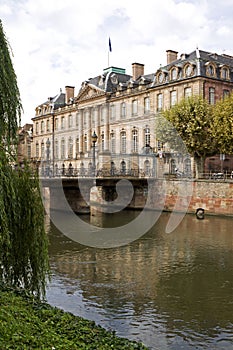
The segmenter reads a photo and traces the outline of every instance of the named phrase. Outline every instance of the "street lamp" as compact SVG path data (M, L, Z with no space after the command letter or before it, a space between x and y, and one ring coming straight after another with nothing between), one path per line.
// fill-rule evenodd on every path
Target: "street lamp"
M95 176L95 171L96 167L95 162L95 145L97 141L98 138L95 132L96 131L94 131L91 138L92 139L93 151L93 176Z

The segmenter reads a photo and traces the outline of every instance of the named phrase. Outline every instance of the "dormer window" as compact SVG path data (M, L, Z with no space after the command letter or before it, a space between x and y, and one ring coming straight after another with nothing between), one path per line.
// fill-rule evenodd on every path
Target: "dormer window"
M206 65L206 73L207 75L213 77L211 76L215 76L215 65L213 63L207 62Z
M157 80L158 78L158 81L160 84L163 83L164 79L164 75L161 71L158 75Z
M212 65L209 65L208 68L208 74L212 76L214 75L214 69Z
M177 78L177 69L175 68L174 67L171 71L171 80L176 80Z
M221 78L226 80L229 79L229 69L227 67L223 67L221 70Z
M185 68L185 75L186 77L190 77L192 74L192 67L189 63Z

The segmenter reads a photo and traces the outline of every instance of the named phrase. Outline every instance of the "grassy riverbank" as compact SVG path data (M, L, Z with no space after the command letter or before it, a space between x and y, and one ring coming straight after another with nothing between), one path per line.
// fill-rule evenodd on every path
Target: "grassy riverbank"
M138 349L148 349L141 344L117 337L111 332L106 331L101 327L92 322L65 312L59 309L52 307L46 303L33 300L32 297L28 296L22 291L15 291L0 287L0 350L11 349L17 350L40 349L48 349L52 350L65 349L94 350L125 349L129 350Z

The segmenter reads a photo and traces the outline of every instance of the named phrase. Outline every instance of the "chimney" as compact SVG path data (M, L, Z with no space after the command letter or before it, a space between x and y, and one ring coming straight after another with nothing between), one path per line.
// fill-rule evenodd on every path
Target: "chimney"
M71 98L74 98L74 87L70 86L66 86L65 89L66 92L65 96L66 94L65 99L65 103L67 104L69 103Z
M141 75L144 75L144 64L137 63L133 63L132 66L132 77L134 81L138 79Z
M170 50L166 50L167 54L167 64L169 64L177 60L177 56L178 52L176 51Z

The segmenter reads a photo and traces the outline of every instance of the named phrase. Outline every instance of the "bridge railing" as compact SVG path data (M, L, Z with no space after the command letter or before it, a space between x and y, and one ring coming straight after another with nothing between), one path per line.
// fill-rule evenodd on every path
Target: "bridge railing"
M154 169L145 169L147 170L141 169L106 169L104 168L95 170L88 168L72 168L74 167L66 168L58 168L56 167L53 173L53 169L49 168L43 168L39 169L39 175L42 177L57 177L55 178L64 177L87 178L95 177L100 178L124 177L141 178L146 178L155 177L155 173Z

